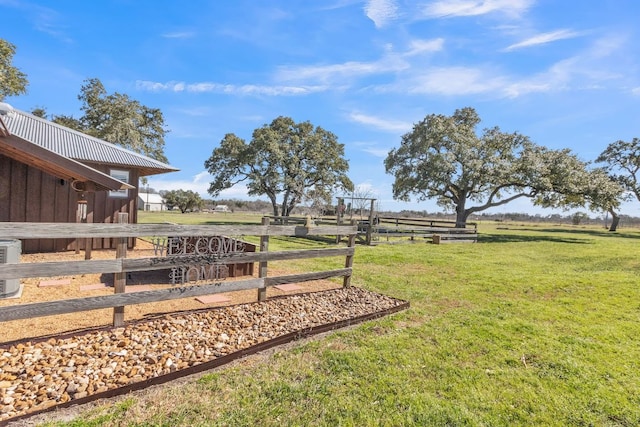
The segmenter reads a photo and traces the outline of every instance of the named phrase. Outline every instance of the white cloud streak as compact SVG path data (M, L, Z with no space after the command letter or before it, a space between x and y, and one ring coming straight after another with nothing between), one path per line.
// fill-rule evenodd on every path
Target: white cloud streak
M233 95L264 96L296 96L305 95L328 90L323 86L279 86L257 85L236 85L207 82L188 83L175 81L170 81L165 83L141 80L136 81L136 89L139 90L153 92L172 92L179 93L183 92L194 93L215 93Z
M397 58L386 57L378 61L368 62L358 62L354 61L338 64L309 66L291 67L284 67L279 70L277 78L284 81L297 81L314 80L324 84L331 82L336 78L347 78L392 72L398 71L409 68L409 64L404 61Z
M352 61L334 64L286 67L282 67L277 71L276 79L285 82L298 82L313 81L324 86L331 85L334 89L339 86L345 84L345 80L366 76L391 73L397 73L409 70L412 64L406 59L415 56L442 51L444 47L444 38L434 39L416 39L411 41L407 51L397 53L387 51L382 58L375 61L366 62L360 61Z
M368 0L364 8L366 16L374 22L376 28L381 28L387 25L391 21L397 18L398 8L394 0Z
M212 178L207 171L203 171L193 176L191 180L185 179L170 179L172 174L168 174L161 177L157 176L149 177L149 186L159 191L164 190L168 191L181 189L194 191L204 198L210 198L208 191L209 185ZM218 197L231 199L235 198L244 199L248 198L248 190L244 184L237 184L232 187L222 191Z
M407 86L407 92L414 94L435 94L451 96L459 95L480 94L495 91L499 91L506 83L505 78L498 75L492 70L485 70L481 68L463 67L434 67L426 70L425 73L414 77L410 80Z
M412 56L419 55L425 53L431 53L435 52L442 51L444 46L444 38L436 38L438 39L424 40L412 40L410 43L410 49L404 53L404 56Z
M364 148L363 151L376 157L382 158L386 158L389 153L389 150L385 149L369 147L370 148Z
M519 17L529 9L533 4L535 0L439 0L428 4L424 10L425 16L435 18L444 18L468 16L475 16L493 13L500 13L514 17Z
M181 32L171 32L162 34L162 37L172 39L184 39L193 38L196 34L195 32L191 31L185 31Z
M383 131L395 133L403 133L409 131L413 127L412 123L400 121L396 121L354 112L352 112L348 117L351 121L362 124L371 126Z
M578 37L582 34L580 33L565 29L554 31L552 32L542 33L526 39L520 42L511 45L504 49L506 51L511 51L523 48L545 44L560 40Z

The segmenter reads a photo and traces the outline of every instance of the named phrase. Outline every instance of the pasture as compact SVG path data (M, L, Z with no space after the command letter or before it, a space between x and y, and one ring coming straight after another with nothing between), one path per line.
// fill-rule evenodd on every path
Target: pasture
M411 426L499 426L534 425L557 426L640 426L640 229L624 229L612 234L602 228L502 223L480 223L478 244L433 245L421 243L356 247L352 284L411 302L410 310L246 358L223 368L77 411L75 419L44 424L62 426L128 425L133 426ZM188 223L261 221L259 216L141 213L140 222L177 222ZM327 243L293 238L271 239L271 248L322 247ZM323 259L299 261L301 272L307 266L322 267Z

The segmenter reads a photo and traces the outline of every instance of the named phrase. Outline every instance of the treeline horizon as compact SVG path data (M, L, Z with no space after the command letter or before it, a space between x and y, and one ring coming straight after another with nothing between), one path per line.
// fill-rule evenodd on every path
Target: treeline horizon
M611 223L611 217L605 213L581 212L568 213L564 215L556 213L544 214L533 214L518 212L492 213L482 212L472 216L469 221L522 222L557 223L580 225L595 225L600 224L604 227ZM216 205L227 205L231 212L245 212L262 213L266 215L271 215L271 203L263 200L217 199L204 199L204 209L212 211ZM441 219L455 221L455 213L437 212L430 212L426 210L416 210L404 209L399 211L382 210L375 213L379 216L411 217ZM320 213L306 206L299 206L294 210L293 215L314 215L331 216L335 215L335 208L331 207ZM622 214L620 226L640 226L640 218ZM369 213L368 209L364 209L362 216L367 217ZM359 218L361 214L354 211L353 216Z

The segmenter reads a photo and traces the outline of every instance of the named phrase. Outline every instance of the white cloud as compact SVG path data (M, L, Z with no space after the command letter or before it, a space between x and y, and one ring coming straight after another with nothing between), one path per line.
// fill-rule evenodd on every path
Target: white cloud
M208 198L212 197L208 193L209 184L212 178L207 171L203 171L193 176L191 180L183 179L169 179L173 174L165 175L161 177L156 176L148 178L149 186L159 191L164 190L168 191L181 189L193 191L197 193L203 198ZM221 192L218 198L231 198L245 199L249 198L247 187L243 184L237 184L232 187Z
M376 28L383 28L389 21L394 20L397 16L398 8L394 0L368 0L364 8L366 16L374 22Z
M442 50L444 45L444 38L435 38L437 39L425 40L412 40L410 44L410 49L404 53L404 56L412 56L424 53L428 53L437 52Z
M12 0L1 0L0 5L25 11L30 21L36 30L50 35L66 43L72 43L74 40L67 35L68 25L65 19L65 16L61 14L56 10L45 6L41 6L31 2Z
M376 157L382 158L386 158L389 153L389 149L385 149L369 147L368 148L364 148L363 151L372 155Z
M554 31L552 32L542 33L529 38L517 43L511 45L506 48L505 51L510 51L527 47L550 43L559 40L574 38L580 36L581 34L577 32L572 31L565 29Z
M369 142L354 142L350 143L357 147L362 151L366 153L370 154L376 157L383 158L388 155L389 149L379 148L375 143Z
M286 81L298 81L315 80L324 84L330 82L335 78L345 78L392 72L407 69L410 65L394 56L388 56L380 60L371 62L361 62L353 61L337 64L312 66L282 67L278 73L277 78Z
M487 14L497 12L511 16L518 17L528 10L533 4L535 0L439 0L428 4L424 10L425 15L429 17L442 18L461 16L474 16Z
M409 83L407 87L407 92L415 94L467 95L498 91L505 86L506 78L499 76L495 71L468 67L439 67L427 69L424 74L414 77Z
M636 87L631 90L632 94L640 96L640 86L638 87Z
M356 183L353 194L354 199L359 197L362 198L376 198L380 196L380 188L372 184L371 180L367 180L357 184ZM358 201L353 201L356 205L368 208L370 204L370 200L362 200ZM345 199L349 199L348 195Z
M151 92L162 92L166 91L170 92L211 93L217 93L233 95L275 96L291 96L306 95L327 90L326 86L290 86L248 85L242 85L222 84L210 82L204 82L190 83L171 81L165 83L139 80L136 83L136 89Z
M166 38L177 39L183 39L192 38L195 36L195 32L191 31L184 31L182 32L171 32L162 34L162 37Z
M399 132L403 133L408 131L412 128L413 124L408 122L398 121L391 120L354 112L347 117L352 121L358 123L372 126L380 130L384 131L397 133Z

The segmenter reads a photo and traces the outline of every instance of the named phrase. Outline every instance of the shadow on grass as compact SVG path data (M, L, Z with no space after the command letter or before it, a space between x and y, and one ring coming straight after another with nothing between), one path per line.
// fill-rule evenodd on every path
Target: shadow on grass
M587 239L574 238L548 235L531 235L509 234L499 234L481 233L478 238L478 243L506 243L529 242L553 242L560 243L583 244L587 244L592 243Z
M590 229L545 228L512 228L513 234L501 234L481 233L479 236L479 242L490 243L525 242L541 242L545 241L549 242L587 244L591 242L591 237L608 238L619 238L640 239L640 234L636 233L618 232L610 232L604 228L602 231ZM534 234L515 234L519 232L536 233Z

